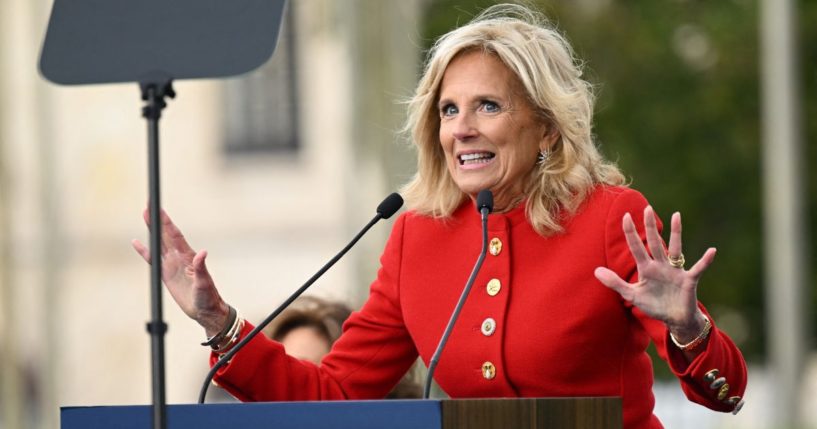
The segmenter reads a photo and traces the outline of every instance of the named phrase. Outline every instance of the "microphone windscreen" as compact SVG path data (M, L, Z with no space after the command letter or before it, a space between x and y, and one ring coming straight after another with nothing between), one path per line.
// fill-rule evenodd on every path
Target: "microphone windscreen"
M392 193L383 200L378 206L376 212L383 217L381 218L387 219L395 213L401 208L403 204L403 200L401 196L397 193Z
M479 192L477 196L477 211L481 213L483 208L487 208L489 213L493 211L493 207L494 205L493 200L493 196L491 191L486 189Z

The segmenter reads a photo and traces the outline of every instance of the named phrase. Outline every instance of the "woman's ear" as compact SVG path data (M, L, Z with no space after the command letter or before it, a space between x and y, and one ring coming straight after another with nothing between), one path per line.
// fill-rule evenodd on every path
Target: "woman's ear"
M548 125L544 127L542 137L539 148L540 148L540 151L545 151L552 150L554 146L560 137L559 131L552 125L548 124Z

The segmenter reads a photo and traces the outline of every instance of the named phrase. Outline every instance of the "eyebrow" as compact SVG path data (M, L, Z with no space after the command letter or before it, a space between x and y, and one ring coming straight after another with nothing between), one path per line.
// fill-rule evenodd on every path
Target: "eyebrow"
M510 103L511 100L500 96L496 94L481 93L471 97L475 100L483 100L488 99L507 102ZM447 104L454 103L449 97L443 98L442 97L438 100L437 105L439 108Z

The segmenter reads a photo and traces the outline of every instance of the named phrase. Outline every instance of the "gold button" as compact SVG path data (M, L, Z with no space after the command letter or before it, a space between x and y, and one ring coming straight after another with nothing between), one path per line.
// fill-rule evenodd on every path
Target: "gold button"
M719 377L710 384L710 388L714 390L720 389L725 383L726 385L726 378L722 377Z
M490 336L495 332L496 328L496 323L494 319L490 318L486 318L483 322L481 328L481 330L482 334L486 336Z
M708 383L712 383L713 382L717 379L719 374L719 370L717 369L713 369L709 371L704 375L703 380Z
M501 281L495 278L489 281L486 286L487 293L491 296L496 296L499 292L501 289Z
M482 373L484 378L488 380L495 378L496 373L496 369L494 365L494 364L489 361L486 361L482 366Z
M489 246L489 251L491 255L495 256L499 255L502 249L502 243L500 239L495 237L491 239Z
M717 395L717 400L721 401L727 397L729 390L730 387L728 383L727 383L722 386L721 387Z

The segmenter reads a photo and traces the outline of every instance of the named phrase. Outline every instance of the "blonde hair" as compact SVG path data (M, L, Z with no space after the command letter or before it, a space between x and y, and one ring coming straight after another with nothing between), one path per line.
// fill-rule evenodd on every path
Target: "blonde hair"
M592 133L592 121L594 98L591 85L581 78L582 71L569 44L538 12L522 5L500 4L486 9L469 23L440 37L429 51L424 72L414 95L408 102L408 118L404 129L418 149L418 169L411 181L404 185L401 192L409 207L418 213L441 218L449 216L469 197L458 188L448 171L438 135L440 123L437 101L443 75L449 63L459 54L480 49L499 58L517 77L525 90L528 100L538 115L558 135L550 150L548 161L533 170L524 191L527 198L526 214L534 229L543 236L562 231L562 210L573 215L595 185L623 185L626 180L616 166L602 157L594 143Z

